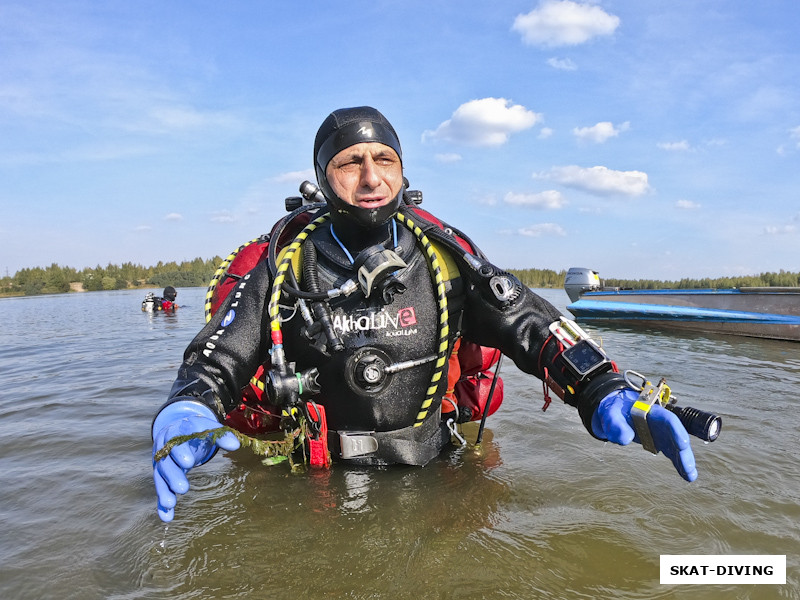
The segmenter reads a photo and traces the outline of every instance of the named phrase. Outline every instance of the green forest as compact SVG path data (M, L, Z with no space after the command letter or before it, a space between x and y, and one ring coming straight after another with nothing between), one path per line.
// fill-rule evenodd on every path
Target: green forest
M78 270L53 264L48 267L27 268L0 279L0 296L16 296L65 293L73 291L91 291L129 289L152 287L160 288L170 285L176 287L206 287L222 260L219 256L209 259L196 258L192 261L159 263L148 267L127 262L120 266L111 264ZM604 278L603 285L625 288L654 289L715 289L741 287L800 287L800 273L781 271L750 276L692 279L672 281ZM530 269L510 269L528 288L563 288L566 270Z
M168 285L176 287L205 287L211 279L217 267L223 260L219 257L205 260L198 257L192 261L159 263L149 267L131 263L125 263L120 266L111 264L78 270L53 264L48 267L40 267L21 269L12 276L6 276L0 279L0 296L14 296L67 293L73 291L90 291L113 290L149 287L164 287Z

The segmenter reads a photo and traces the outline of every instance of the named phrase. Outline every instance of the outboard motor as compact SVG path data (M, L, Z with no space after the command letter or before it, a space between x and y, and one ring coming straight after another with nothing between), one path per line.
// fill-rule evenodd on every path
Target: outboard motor
M587 268L580 268L574 267L569 269L565 278L564 288L571 302L576 302L584 292L599 290L601 286L599 275L597 272Z

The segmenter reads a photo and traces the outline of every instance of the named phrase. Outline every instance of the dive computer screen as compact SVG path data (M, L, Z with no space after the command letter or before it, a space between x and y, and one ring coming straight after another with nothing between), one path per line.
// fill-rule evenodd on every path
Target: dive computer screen
M575 373L580 379L591 373L604 364L609 362L607 357L603 351L597 346L588 340L583 339L579 341L574 345L564 350L562 356L567 364Z

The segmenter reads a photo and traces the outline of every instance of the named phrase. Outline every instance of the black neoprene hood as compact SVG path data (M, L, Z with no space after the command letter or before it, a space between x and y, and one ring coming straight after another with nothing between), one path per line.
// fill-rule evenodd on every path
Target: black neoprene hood
M399 139L391 123L376 109L366 106L334 110L324 121L317 132L314 147L314 162L318 183L332 210L349 218L364 227L372 227L386 223L398 210L402 196L402 188L396 198L385 206L373 209L367 209L350 205L336 195L327 180L326 169L331 159L338 153L346 148L362 142L376 142L391 147L402 161L402 154Z

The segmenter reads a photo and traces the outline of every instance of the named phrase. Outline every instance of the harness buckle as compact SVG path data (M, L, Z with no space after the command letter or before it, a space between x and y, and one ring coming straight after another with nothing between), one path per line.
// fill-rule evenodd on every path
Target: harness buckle
M378 440L374 437L373 432L350 432L338 431L339 437L341 454L341 458L346 459L363 456L374 453L378 450Z

